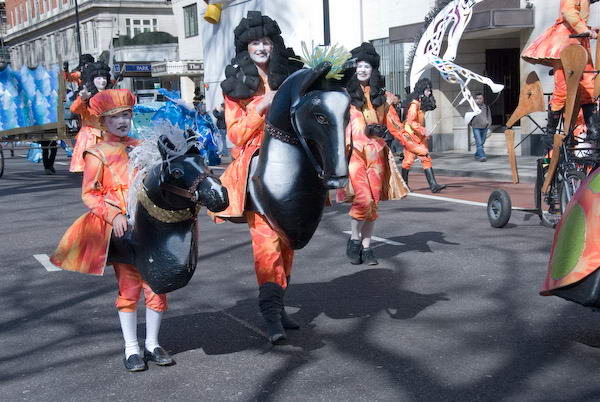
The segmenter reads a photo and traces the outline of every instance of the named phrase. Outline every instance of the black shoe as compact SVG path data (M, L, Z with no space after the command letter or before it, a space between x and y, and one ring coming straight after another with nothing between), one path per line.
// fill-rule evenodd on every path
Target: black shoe
M46 175L52 175L55 174L51 171L53 170L48 169L46 169L44 170Z
M288 338L282 324L283 296L284 294L284 289L278 284L272 282L268 282L259 287L259 307L265 321L269 340L273 344L281 344Z
M429 169L424 169L424 172L426 176L430 189L432 193L438 193L442 190L446 188L446 185L439 185L437 182L432 168L427 168Z
M361 253L362 259L364 263L371 266L378 265L378 261L375 257L372 249L370 248L363 248Z
M486 157L482 157L478 160L481 162L486 162L487 160L487 158Z
M352 240L350 237L347 243L347 247L346 254L349 259L351 264L358 265L362 263L361 257L362 243L360 240Z
M147 361L151 361L160 366L166 366L173 365L174 361L170 355L160 346L155 348L153 352L151 352L144 348L144 359Z
M123 359L125 367L129 372L135 372L144 371L148 368L146 363L139 354L134 354L130 356L128 357L130 358Z

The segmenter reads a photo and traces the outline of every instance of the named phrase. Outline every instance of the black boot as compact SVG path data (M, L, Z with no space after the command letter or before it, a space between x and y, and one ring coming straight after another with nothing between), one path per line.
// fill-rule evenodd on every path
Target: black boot
M283 307L281 313L281 323L284 329L290 329L295 330L300 329L300 325L294 320L290 317L288 315L286 311L285 310L285 303L283 300ZM285 298L285 294L290 285L290 277L286 277L287 281L287 286L285 290L284 291L284 300Z
M442 190L446 188L446 185L442 185L438 184L435 178L434 172L432 168L427 168L429 169L424 169L424 172L426 176L430 189L432 193L438 193Z
M364 263L371 266L378 265L378 261L375 257L372 249L370 247L368 248L363 248L361 253L362 259Z
M599 121L596 109L596 103L590 104L585 104L581 106L583 113L585 122L587 129L586 140L599 140L600 138L599 128L598 125Z
M286 334L282 324L282 317L281 313L283 308L283 301L284 289L278 284L272 282L268 282L259 287L259 307L266 324L269 341L273 344L278 344L286 340Z
M346 253L352 265L358 265L362 263L361 257L362 243L360 240L352 240L350 237L347 243L347 248Z
M408 181L409 169L402 168L401 171L401 175L407 187L408 187Z
M547 147L552 148L554 140L554 135L556 131L559 124L562 113L562 110L558 111L552 111L551 108L548 112L547 123L545 134L543 141Z

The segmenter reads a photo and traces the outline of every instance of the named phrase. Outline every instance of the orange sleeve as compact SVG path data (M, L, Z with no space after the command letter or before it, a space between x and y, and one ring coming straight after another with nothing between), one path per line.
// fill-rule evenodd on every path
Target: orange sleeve
M64 77L66 81L70 82L74 82L79 83L81 76L81 72L79 71L75 71L71 72L64 72Z
M119 209L106 203L102 192L103 164L99 158L90 153L85 153L85 161L82 188L82 199L85 205L90 209L92 213L100 218L105 220L108 224L112 224L114 218L121 213Z
M579 34L586 32L589 29L587 23L581 16L579 12L576 7L577 0L565 0L561 9L561 13L564 20L567 25L572 29Z
M227 135L233 144L239 147L243 146L253 138L258 135L262 134L265 117L256 112L255 107L245 107L235 100L225 96L225 117L227 129Z
M402 134L402 124L398 115L395 109L392 105L389 105L388 111L385 115L385 124L392 135L401 142Z
M75 100L73 102L70 107L71 112L77 114L78 114L83 117L84 116L88 114L88 109L87 102L86 102L79 96L77 96Z
M406 124L410 126L414 132L419 134L422 136L426 136L427 132L424 126L420 123L419 114L420 102L413 101L410 105L407 114Z

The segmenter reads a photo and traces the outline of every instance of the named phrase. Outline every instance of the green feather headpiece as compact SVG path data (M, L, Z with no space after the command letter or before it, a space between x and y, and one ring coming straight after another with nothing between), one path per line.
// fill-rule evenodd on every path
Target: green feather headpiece
M326 76L326 79L335 79L339 80L343 78L343 66L346 61L351 58L351 53L346 50L343 46L334 45L329 47L318 46L314 46L314 41L312 44L312 50L309 50L305 42L301 41L303 56L300 56L299 61L303 62L308 68L313 68L323 62L329 62L332 64L332 68Z

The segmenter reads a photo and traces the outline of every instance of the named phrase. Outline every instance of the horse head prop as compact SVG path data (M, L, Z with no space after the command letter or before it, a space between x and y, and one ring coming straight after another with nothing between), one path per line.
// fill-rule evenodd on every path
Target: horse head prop
M342 187L348 182L348 165L345 140L345 129L348 123L350 98L344 87L346 81L326 78L332 67L331 63L323 62L315 67L301 70L291 75L279 88L266 118L265 135L259 156L253 160L248 188L251 207L267 217L269 222L289 244L295 250L305 246L312 237L320 221L327 198L328 190Z
M185 286L191 278L195 270L197 262L197 241L198 237L196 219L202 205L214 212L223 211L228 205L227 190L205 165L195 145L195 136L188 132L182 139L182 144L176 144L164 135L157 141L162 161L151 168L139 186L133 224L123 238L112 238L109 259L114 262L122 262L134 264L144 279L155 293L166 293Z

